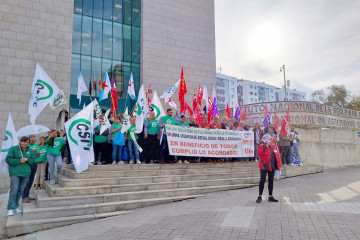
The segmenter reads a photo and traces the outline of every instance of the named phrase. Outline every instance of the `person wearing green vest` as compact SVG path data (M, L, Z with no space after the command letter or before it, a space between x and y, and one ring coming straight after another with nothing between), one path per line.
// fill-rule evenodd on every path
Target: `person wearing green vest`
M14 216L14 211L17 213L22 213L22 210L18 208L19 206L19 201L22 196L25 187L27 183L31 173L31 165L35 164L36 155L28 145L30 140L27 136L20 138L20 144L15 146L11 147L7 155L5 160L8 165L8 169L10 178L10 190L8 203L7 207L8 211L7 216Z
M33 164L32 166L31 164L31 173L27 183L24 189L22 197L22 202L25 203L29 203L32 201L30 200L35 200L34 198L30 198L29 196L30 190L33 184L35 175L37 170L37 164ZM37 139L36 136L32 135L30 136L29 137L30 141L29 142L28 147L34 151L34 150L40 145L36 144Z
M39 188L40 186L40 189L45 189L44 185L43 184L44 182L45 170L47 162L47 150L46 141L44 136L41 136L39 139L40 143L39 147L33 151L37 154L36 162L37 164L37 169L35 177L35 190Z
M173 110L170 108L169 107L166 111L166 116L161 117L159 124L159 127L162 129L163 133L162 142L159 144L161 144L160 149L160 154L159 159L161 163L165 162L166 163L173 163L174 159L174 157L169 155L169 150L167 140L165 125L176 125L176 121L174 117L172 117L173 113Z
M120 116L115 116L114 121L111 128L112 149L112 155L113 165L117 164L117 157L118 159L118 164L122 165L122 164L126 163L122 160L122 151L123 145L119 145L116 141L114 141L115 136L119 137L121 137L116 135L123 135L123 133L121 133L122 126L121 121L122 120Z
M100 156L102 164L106 164L107 157L108 155L107 151L108 147L107 142L108 141L109 129L106 129L101 135L100 133L101 125L102 127L104 121L104 117L105 116L101 115L98 117L99 123L99 125L94 128L94 146L95 158L94 165L97 165L99 160L99 153L100 155Z
M160 135L159 121L155 119L155 112L150 112L150 114L149 119L146 120L144 125L145 127L146 137L147 141L146 152L147 158L147 163L159 163L159 145Z
M129 164L134 164L134 156L135 154L135 158L136 164L141 164L140 157L140 153L138 148L136 144L135 145L135 140L138 140L138 135L139 134L135 133L136 129L136 119L135 117L131 117L130 120L131 126L128 130L128 145L129 161L130 159ZM131 136L132 131L134 134L134 141L133 138Z
M57 170L57 174L61 174L62 162L62 158L61 153L62 153L64 149L65 139L61 137L59 132L55 130L51 133L50 138L46 141L47 147L47 158L49 166L50 184L55 184L55 175L54 173L55 169L55 165L56 163Z

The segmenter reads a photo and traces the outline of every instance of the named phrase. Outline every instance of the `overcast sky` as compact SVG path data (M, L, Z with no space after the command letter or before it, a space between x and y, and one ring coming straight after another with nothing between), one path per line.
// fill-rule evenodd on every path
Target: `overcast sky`
M222 66L222 73L244 79L260 81L280 87L283 85L283 75L279 69L284 63L286 71L286 78L292 82L290 87L306 92L308 99L313 90L336 84L343 84L355 95L360 95L360 0L215 0L217 67Z

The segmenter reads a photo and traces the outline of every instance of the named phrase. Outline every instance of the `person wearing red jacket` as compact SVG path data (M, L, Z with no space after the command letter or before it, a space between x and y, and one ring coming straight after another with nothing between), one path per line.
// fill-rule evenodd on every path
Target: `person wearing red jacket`
M259 146L258 151L258 156L260 157L259 164L260 172L259 195L256 201L259 204L262 200L262 195L266 178L266 175L268 175L268 189L269 193L268 202L277 202L279 201L272 196L275 170L281 170L281 161L279 153L278 147L272 143L273 136L269 134L264 134L263 139L264 143Z

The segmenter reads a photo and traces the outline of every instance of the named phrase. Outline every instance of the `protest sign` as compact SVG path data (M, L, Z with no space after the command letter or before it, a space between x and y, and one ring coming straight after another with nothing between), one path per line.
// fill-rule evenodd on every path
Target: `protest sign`
M228 130L210 129L188 128L173 126L166 126L166 132L170 155L185 156L212 157L220 158L227 157L254 157L254 135L252 131L236 131Z

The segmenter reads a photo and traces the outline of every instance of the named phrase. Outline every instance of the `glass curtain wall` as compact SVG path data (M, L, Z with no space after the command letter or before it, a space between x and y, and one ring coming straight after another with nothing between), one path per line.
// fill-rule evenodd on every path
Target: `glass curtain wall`
M137 92L140 86L140 46L141 0L74 0L73 29L72 50L70 104L73 109L82 109L76 97L79 72L80 70L89 89L92 88L94 78L96 82L96 90L91 90L91 96L98 99L100 95L99 86L100 74L102 79L107 70L110 79L114 79L117 87L119 108L117 112L123 112L125 107L125 102L128 107L132 107L134 103L127 96L127 89L130 73L133 72L135 87ZM110 108L111 102L110 93L109 98L99 102L102 108L106 109ZM90 102L89 94L84 92L82 98L82 104Z

